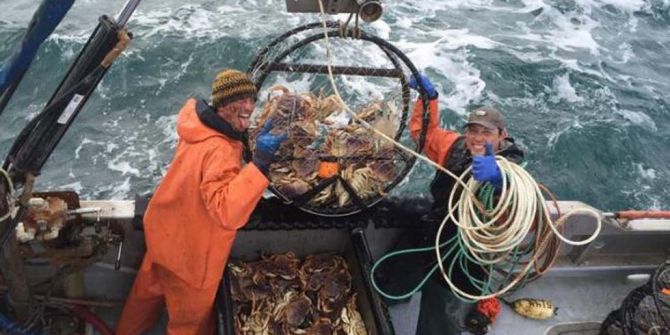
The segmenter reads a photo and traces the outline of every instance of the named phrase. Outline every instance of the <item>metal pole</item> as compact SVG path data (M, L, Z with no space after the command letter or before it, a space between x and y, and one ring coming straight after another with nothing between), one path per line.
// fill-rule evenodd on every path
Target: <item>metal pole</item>
M8 87L2 95L0 95L0 114L3 114L2 113L9 102L9 101L17 88L23 77L25 73L25 71L19 75L14 83Z
M382 77L399 78L404 75L401 70L394 69L359 67L345 66L331 66L333 74L367 76ZM328 67L324 65L306 64L276 63L269 63L266 70L272 71L291 72L307 73L324 74L328 74Z
M117 24L121 27L124 27L131 16L141 1L142 0L128 0L121 11L118 15L116 20Z

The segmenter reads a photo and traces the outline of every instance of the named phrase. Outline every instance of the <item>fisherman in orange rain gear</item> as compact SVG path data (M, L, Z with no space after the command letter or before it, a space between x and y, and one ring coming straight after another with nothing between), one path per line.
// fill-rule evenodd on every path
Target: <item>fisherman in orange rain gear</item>
M256 147L252 163L242 166L243 140L249 124L249 118L254 109L257 91L255 86L245 73L234 70L224 70L217 75L212 86L213 107L201 100L189 99L179 112L177 124L179 139L175 155L165 176L148 205L144 223L147 251L123 311L116 331L117 335L136 335L151 329L159 319L165 305L169 316L166 334L214 334L213 303L237 230L244 226L269 183L265 175L277 149L287 136L270 134L271 120L266 123L256 139Z
M429 100L429 120L424 151L429 158L459 176L472 165L472 177L482 183L490 183L498 190L502 188L502 174L496 163L495 154L500 155L519 164L525 155L508 135L507 128L502 115L497 109L487 106L476 108L468 116L463 136L455 131L440 128L437 93L432 84L425 75L419 78ZM416 335L450 335L461 334L459 312L464 306L453 294L439 272L422 289L422 298ZM434 246L437 229L447 213L449 196L456 183L454 179L441 171L437 171L430 188L434 201L431 211L422 220L424 231L418 234L422 244ZM482 291L470 282L470 277L484 282L487 276L481 267L465 259L463 267L455 265L450 279L459 288L471 294L479 295ZM421 124L421 101L418 101L410 122L410 129L414 139L417 140ZM457 227L453 223L446 226L442 238L446 241L457 234ZM412 87L418 88L417 80L412 80ZM450 264L452 260L448 257L444 264ZM431 265L435 263L432 257Z
M451 130L441 128L439 124L438 94L428 78L422 75L418 79L412 78L409 86L414 89L419 89L419 83L424 92L423 97L428 99L428 121L423 152L428 158L444 167L459 177L468 167L472 166L472 177L479 182L493 184L496 189L502 188L502 175L496 163L495 153L513 161L520 162L523 158L523 153L508 136L507 130L502 114L495 108L486 106L475 109L468 116L464 134ZM459 311L463 306L451 291L438 271L422 288L421 304L418 323L416 330L416 335L449 335L460 334L462 328L457 320ZM434 247L438 227L447 214L449 197L456 182L452 177L438 170L429 188L434 201L431 210L415 225L402 234L394 249L403 249L425 247ZM379 271L379 279L390 293L407 292L411 286L416 285L436 262L434 253L426 253L423 259L405 259L398 256ZM471 284L469 276L481 281L486 277L482 268L465 259L466 274L457 263L450 278L457 287L471 294L480 294L479 289ZM416 104L410 120L410 132L413 139L417 142L422 129L423 113L423 100L419 99ZM457 234L457 227L453 224L446 224L442 237L446 241ZM448 266L451 262L449 258L443 263Z

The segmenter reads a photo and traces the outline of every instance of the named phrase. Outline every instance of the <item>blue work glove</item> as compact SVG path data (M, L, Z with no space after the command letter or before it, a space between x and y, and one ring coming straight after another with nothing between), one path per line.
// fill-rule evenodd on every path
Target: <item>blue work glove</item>
M481 183L491 182L497 190L502 187L502 174L496 162L496 158L491 143L485 143L486 151L485 155L478 155L473 158L472 173L475 180Z
M409 83L409 87L413 89L421 92L420 89L419 82L423 88L425 89L425 93L430 101L437 98L438 94L434 87L432 83L425 75L421 74L418 83L416 77L412 76Z
M252 162L265 174L267 174L270 164L273 162L275 154L282 142L286 140L287 136L286 134L278 135L274 135L269 132L273 124L273 120L271 119L266 122L256 138L256 144Z

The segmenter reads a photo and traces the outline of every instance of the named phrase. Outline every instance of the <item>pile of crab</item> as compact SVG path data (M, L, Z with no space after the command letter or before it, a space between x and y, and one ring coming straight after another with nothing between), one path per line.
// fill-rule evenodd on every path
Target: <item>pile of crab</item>
M328 254L310 255L302 262L292 252L262 257L260 261L252 262L231 261L228 266L231 274L231 293L233 304L236 333L244 335L279 334L330 335L363 335L368 333L356 306L356 295L352 290L351 275L345 260L340 256Z
M293 200L308 192L326 178L338 178L337 182L332 183L307 201L312 206L340 208L352 203L352 192L360 199L365 200L385 195L386 189L400 173L401 166L394 164L397 160L399 152L390 143L356 120L361 119L386 135L393 138L398 127L399 109L393 102L374 102L355 110L356 118L346 111L343 102L335 95L325 96L322 91L318 96L312 93L295 94L283 87L276 87L271 90L278 93L266 102L257 122L261 126L270 120L273 134L287 134L287 139L281 146L276 155L277 161L270 166L269 178L274 188L288 199ZM330 163L331 169L324 174L323 162Z

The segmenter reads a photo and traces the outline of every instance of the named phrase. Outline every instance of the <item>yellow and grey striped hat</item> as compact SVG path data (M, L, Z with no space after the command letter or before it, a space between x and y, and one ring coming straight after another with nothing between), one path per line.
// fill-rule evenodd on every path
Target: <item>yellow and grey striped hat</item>
M222 107L237 100L249 97L256 99L257 93L257 89L246 73L239 71L230 69L226 69L218 73L212 84L212 99L214 107Z

